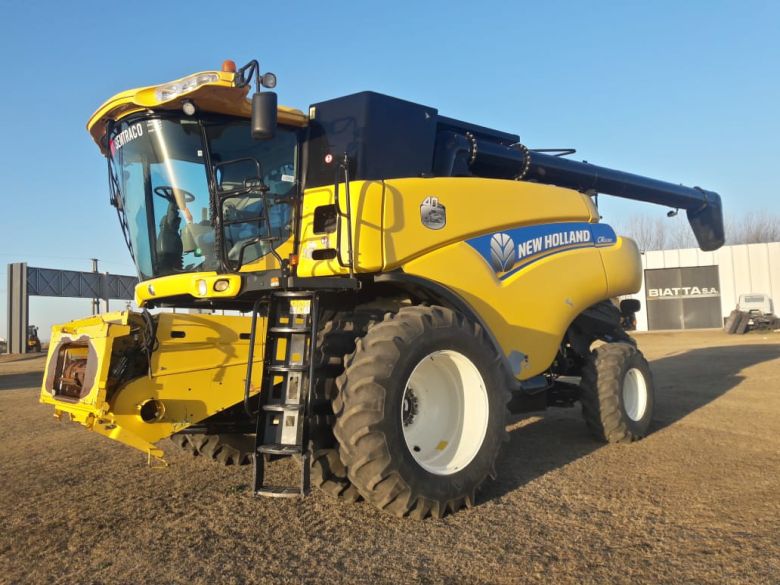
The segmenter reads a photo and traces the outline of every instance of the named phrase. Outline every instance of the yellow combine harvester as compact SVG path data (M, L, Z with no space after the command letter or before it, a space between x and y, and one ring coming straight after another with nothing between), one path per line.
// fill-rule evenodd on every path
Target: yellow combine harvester
M41 401L96 432L161 459L159 441L170 436L181 447L228 464L254 463L255 494L305 495L311 481L332 495L364 499L394 515L437 516L473 503L479 486L495 473L495 460L506 433L507 412L581 403L591 433L605 441L631 442L646 435L653 415L653 383L647 363L619 322L637 308L632 300L619 310L608 299L639 290L641 263L636 245L600 222L593 196L599 192L685 209L701 248L712 251L724 242L719 195L574 161L564 153L529 149L514 135L441 116L436 109L367 91L316 104L307 113L277 106L274 75L261 73L256 60L238 70L228 60L220 71L201 72L170 83L123 92L107 101L91 118L87 127L108 162L111 199L140 278L135 294L141 311L109 313L53 327ZM268 461L293 454L303 463L300 486L268 486L264 472ZM208 310L189 314L147 311L167 307ZM248 316L220 316L210 310L242 311Z

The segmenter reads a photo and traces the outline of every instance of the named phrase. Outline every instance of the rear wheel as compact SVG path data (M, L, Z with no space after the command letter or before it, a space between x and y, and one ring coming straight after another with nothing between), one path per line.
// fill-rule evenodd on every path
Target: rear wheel
M495 461L501 444L507 437L505 426L509 395L500 358L493 350L480 326L444 307L408 307L389 315L358 341L355 352L348 360L345 372L338 380L339 394L334 404L337 419L335 434L339 441L341 459L347 468L349 478L364 498L381 509L399 516L410 514L421 519L429 515L440 517L448 510L453 511L474 503L476 491L488 476L495 477Z
M254 436L246 434L204 434L178 433L169 437L173 443L195 456L202 456L213 460L225 466L236 465L245 465L251 463L254 446Z
M735 309L729 315L724 324L724 331L729 334L733 334L735 333L741 319L741 312Z
M736 328L735 331L736 334L741 335L747 332L749 324L751 318L749 313L745 312L740 312L740 319Z
M654 386L648 363L639 350L629 343L607 343L593 350L589 360L583 370L581 384L581 398L583 415L590 431L597 439L608 442L630 442L640 439L646 435L652 421L654 406Z

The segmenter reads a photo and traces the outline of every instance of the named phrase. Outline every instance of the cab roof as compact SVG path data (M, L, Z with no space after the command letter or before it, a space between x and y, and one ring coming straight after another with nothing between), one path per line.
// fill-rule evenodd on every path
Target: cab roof
M107 148L104 140L107 122L111 120L116 121L134 113L149 110L172 110L181 109L184 100L191 100L202 111L248 118L251 116L251 103L247 98L250 86L236 87L236 73L223 71L206 71L193 74L167 83L128 90L115 95L102 104L92 115L87 124L87 129L103 154L107 155ZM298 109L278 106L278 121L283 124L301 127L307 125L307 117Z

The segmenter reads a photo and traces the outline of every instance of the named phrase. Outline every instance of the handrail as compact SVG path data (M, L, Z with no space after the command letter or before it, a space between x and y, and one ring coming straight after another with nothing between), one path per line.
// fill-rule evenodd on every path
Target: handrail
M354 277L354 253L352 237L351 195L350 190L349 165L350 160L346 152L343 158L338 164L336 168L336 174L334 188L334 196L336 211L339 218L336 235L337 243L336 252L338 261L340 266L348 268L350 278ZM341 242L341 218L347 219L347 262L345 263L342 259L340 246ZM344 176L346 203L346 213L342 212L339 200L339 171L343 169Z
M252 417L258 413L252 411L250 403L251 381L254 359L254 352L256 340L257 319L260 305L268 300L260 298L256 300L253 306L252 312L248 353L247 368L244 391L244 407L247 414Z

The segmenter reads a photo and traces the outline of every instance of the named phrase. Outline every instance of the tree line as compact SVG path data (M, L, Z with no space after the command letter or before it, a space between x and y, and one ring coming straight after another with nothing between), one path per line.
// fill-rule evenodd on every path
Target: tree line
M614 226L617 232L635 240L641 251L644 251L698 247L684 211L682 211L675 217L635 215L622 222L617 222ZM751 211L737 217L726 217L725 222L726 245L776 242L780 242L780 215Z

